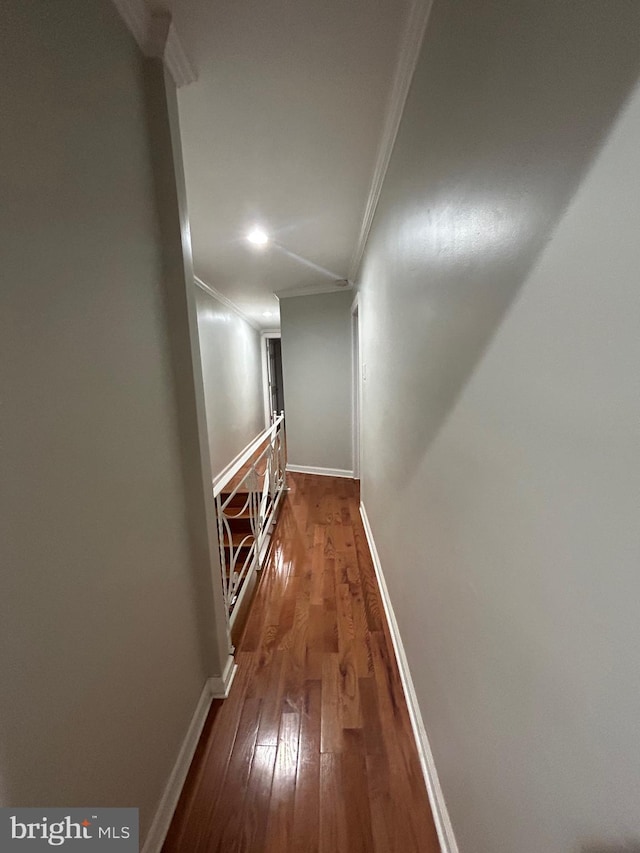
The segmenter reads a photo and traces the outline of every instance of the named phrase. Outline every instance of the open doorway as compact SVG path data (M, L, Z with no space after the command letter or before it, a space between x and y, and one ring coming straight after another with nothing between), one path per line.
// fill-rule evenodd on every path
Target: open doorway
M281 342L280 332L264 332L262 336L262 357L265 427L270 426L277 414L284 411L284 393L282 363Z

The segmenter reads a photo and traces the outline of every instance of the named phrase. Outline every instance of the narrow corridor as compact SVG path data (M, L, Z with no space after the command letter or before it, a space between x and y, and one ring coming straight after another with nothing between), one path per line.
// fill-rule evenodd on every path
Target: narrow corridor
M439 847L383 608L359 513L358 484L352 480L290 473L289 490L281 512L268 562L263 572L236 658L239 668L228 700L215 699L164 847L164 853L212 851L293 851L403 853L437 853Z

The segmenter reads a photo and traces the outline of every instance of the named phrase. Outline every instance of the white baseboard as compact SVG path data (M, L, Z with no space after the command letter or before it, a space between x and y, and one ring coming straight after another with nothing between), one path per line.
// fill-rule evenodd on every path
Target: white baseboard
M287 472L312 474L316 475L338 477L349 478L353 478L353 472L352 470L328 468L287 464L286 468Z
M160 853L174 814L213 699L218 698L226 698L237 670L233 657L230 656L223 676L219 678L209 678L205 684L176 761L170 775L142 849L142 853Z
M216 698L223 699L228 697L231 686L237 671L237 666L234 661L234 657L230 654L229 656L222 676L209 678L208 682L211 692L212 698Z
M442 853L458 853L458 849L433 757L432 752L418 703L408 663L375 543L364 504L360 502L360 512L375 571L392 640L420 760Z

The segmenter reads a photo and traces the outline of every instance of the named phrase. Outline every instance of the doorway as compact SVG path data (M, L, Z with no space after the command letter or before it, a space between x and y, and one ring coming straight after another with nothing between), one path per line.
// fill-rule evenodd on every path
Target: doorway
M263 336L262 356L264 397L265 423L266 427L270 426L277 415L284 411L284 390L282 364L281 337L279 332L265 332Z

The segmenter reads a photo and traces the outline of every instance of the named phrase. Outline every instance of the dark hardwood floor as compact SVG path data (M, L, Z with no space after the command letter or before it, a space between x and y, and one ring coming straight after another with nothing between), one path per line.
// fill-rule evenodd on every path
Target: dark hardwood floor
M228 700L214 702L163 849L167 853L258 851L266 853L365 853L436 853L440 851L377 583L359 514L358 483L347 479L289 474L289 490L275 531L271 556L263 572L236 656L239 669Z

